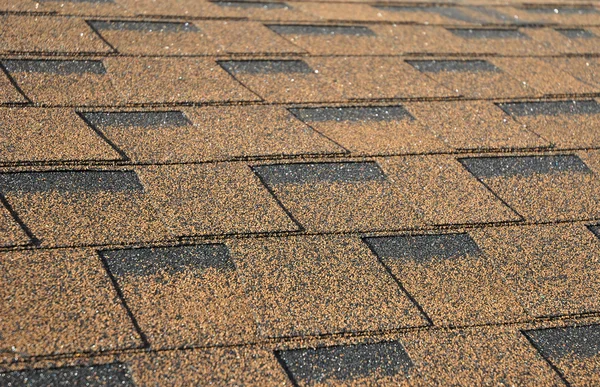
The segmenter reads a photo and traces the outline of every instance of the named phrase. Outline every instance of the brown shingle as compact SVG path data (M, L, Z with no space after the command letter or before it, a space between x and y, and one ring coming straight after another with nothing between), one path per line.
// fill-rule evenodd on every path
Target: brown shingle
M501 68L516 79L526 85L546 95L594 93L598 90L582 82L565 72L561 71L540 59L534 58L507 58L503 59L495 58L489 60L494 64Z
M134 171L64 171L0 173L2 193L24 223L41 242L42 246L59 246L92 245L124 242L162 240L169 236L157 211L147 199L144 190Z
M338 92L322 74L318 73L307 62L300 60L239 60L220 62L221 66L231 74L238 81L268 102L315 102L338 101L343 99L342 95Z
M257 100L256 96L233 79L225 72L212 59L190 58L177 59L169 58L111 58L104 61L112 81L128 103L166 103L189 102L232 101L248 101Z
M445 60L408 60L407 62L417 70L451 90L453 94L473 98L500 98L532 96L540 93L528 85L518 81L494 65L491 61L482 59L456 60L447 59Z
M227 247L220 244L208 245L161 247L121 250L105 250L100 252L123 294L124 300L153 348L167 348L198 345L239 344L253 339L256 329L248 304L245 298Z
M413 118L401 105L395 106L358 106L338 108L332 107L296 109L292 110L295 115L309 125L346 148L352 153L370 155L436 152L449 150L445 145L428 130L420 120Z
M33 102L48 105L101 105L118 104L121 99L106 72L103 62L99 60L8 60L1 62L22 90Z
M600 270L600 242L596 236L582 224L557 224L492 228L473 231L472 235L485 254L489 256L496 270L501 273L508 289L516 295L529 313L535 317L564 315L599 311L600 304L594 294L598 281Z
M365 241L407 291L423 309L432 320L434 325L455 326L504 322L523 320L528 317L516 298L506 289L501 277L495 270L493 262L479 250L478 246L467 233L454 233L452 234L432 234L391 236L366 238Z
M298 237L231 241L230 247L243 284L250 298L259 327L259 334L264 337L275 337L394 329L402 327L427 325L425 319L361 241L357 238L338 236Z
M308 63L334 86L345 99L356 100L405 98L410 97L438 97L451 96L452 92L413 68L399 58L393 57L348 57L344 58L311 58Z
M538 221L587 219L597 217L599 213L598 205L600 198L598 192L600 185L597 175L593 173L577 155L561 155L521 156L471 158L460 159L464 166L483 182L497 195L506 202L517 212L529 220Z
M267 349L251 347L218 348L199 350L171 351L154 352L130 355L127 360L134 380L140 385L160 385L167 384L171 386L181 387L199 384L260 386L271 385L286 386L290 385L285 372L279 365L273 353Z
M83 121L72 109L6 108L1 108L0 113L2 120L0 124L3 134L0 140L0 163L73 161L80 160L122 160L121 156Z
M400 192L399 197L404 203L408 203L415 208L422 222L426 224L467 224L497 222L507 222L519 220L519 216L506 206L476 180L451 156L420 156L418 157L396 157L379 160L383 169Z
M550 146L549 142L532 132L530 128L520 124L491 102L483 101L462 101L460 102L437 102L407 103L406 107L422 125L440 137L446 145L455 149L508 149L546 147Z
M273 106L261 106L235 107L222 107L185 108L180 110L163 111L107 112L84 113L89 122L103 133L129 157L134 161L143 162L187 162L224 159L235 157L247 157L288 155L345 153L345 150L302 123L284 108Z
M220 163L201 165L149 167L140 169L140 177L154 203L161 208L165 224L178 236L271 232L278 231L292 231L297 229L297 225L291 221L282 209L254 175L249 167L243 163Z
M0 326L2 355L0 359L4 361L42 355L103 351L139 347L142 343L99 260L92 250L66 250L13 252L1 254L0 265L2 269L0 292L3 301L1 307L3 318Z
M74 53L108 53L113 50L81 19L60 17L4 15L0 17L0 35L3 39L0 43L0 51L7 52L31 52Z

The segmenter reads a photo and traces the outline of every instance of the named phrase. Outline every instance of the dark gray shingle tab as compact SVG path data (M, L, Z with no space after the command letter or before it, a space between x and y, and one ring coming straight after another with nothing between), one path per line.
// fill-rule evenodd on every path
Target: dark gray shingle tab
M457 28L447 28L450 32L457 36L468 39L529 39L529 36L517 30L513 29L493 29L485 28L487 29L479 28L475 29Z
M380 237L368 237L363 239L380 259L388 259L409 261L413 261L421 263L430 261L434 259L450 259L468 256L473 257L479 256L481 252L474 240L466 233L458 234L415 235L390 236Z
M137 175L134 171L49 171L45 172L22 172L0 173L0 192L23 192L27 193L50 192L68 193L81 192L121 192L125 191L138 192L143 192L144 188Z
M491 63L484 60L407 60L406 62L418 70L422 72L436 73L443 72L471 72L475 73L480 72L501 72L501 70Z
M533 330L524 332L536 345L545 357L549 359L559 359L568 356L574 356L580 358L588 358L600 354L600 325L588 325L590 326L567 327Z
M319 182L355 182L384 181L387 177L376 162L331 162L329 163L305 163L283 164L254 166L253 169L267 186L273 186L279 184L305 184Z
M136 31L143 32L179 33L180 32L198 32L199 30L194 24L185 22L159 22L137 21L88 21L92 26L98 30Z
M303 121L308 122L341 121L391 121L407 119L412 120L414 119L406 109L398 105L399 106L379 107L343 107L339 108L333 107L289 109L294 115Z
M169 274L184 272L190 269L203 270L209 268L213 268L221 270L235 270L234 265L230 257L228 248L222 244L208 244L204 245L143 248L99 251L105 259L112 274L118 277L126 275L143 276L155 274L162 269Z
M402 373L406 373L413 367L413 363L401 344L397 341L390 341L378 343L327 347L312 349L301 349L276 352L278 357L297 382L301 381L307 385L311 385L331 381L347 381L372 375L383 376L392 376Z
M268 27L275 32L284 35L337 35L360 36L376 36L375 32L364 26L329 26L307 25L269 25Z
M18 72L48 73L60 75L81 74L87 73L96 74L106 74L106 69L101 61L93 60L3 60L2 63L8 71L13 73Z
M507 113L516 116L530 116L547 115L551 116L575 114L600 114L600 104L593 100L587 100L583 101L550 101L528 102L503 103L497 105Z
M187 126L192 124L188 119L183 112L177 111L166 111L164 112L152 111L146 112L89 112L81 113L89 123L97 127L110 127L114 126L119 127L168 127Z
M313 70L304 61L298 60L240 60L238 61L225 61L219 62L223 68L231 74L245 73L250 74L265 74L288 73L313 73Z
M116 386L131 387L135 386L128 369L124 364L118 363L83 367L68 367L49 369L36 369L3 373L0 373L0 385L5 386L21 386L36 387L59 386L72 386L109 387Z
M591 173L591 171L583 161L577 155L557 155L555 156L518 156L496 157L487 157L465 158L459 160L468 171L478 178L509 177L518 175L527 176L535 174L545 174L571 172L574 173Z

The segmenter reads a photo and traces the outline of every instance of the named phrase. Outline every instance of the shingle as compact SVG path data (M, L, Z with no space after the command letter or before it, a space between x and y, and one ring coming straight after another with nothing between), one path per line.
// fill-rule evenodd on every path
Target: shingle
M344 98L341 95L322 74L315 72L313 65L301 60L282 60L266 61L253 60L237 61L220 62L224 69L245 86L265 100L271 102L285 102L338 101Z
M240 385L256 387L270 385L286 385L290 383L286 373L278 363L271 349L258 346L231 346L233 347L140 352L129 356L125 359L130 367L132 376L138 384L143 386L158 385L186 386L193 385Z
M418 263L424 263L436 259L448 259L459 258L465 256L477 257L481 253L479 248L469 235L465 233L458 234L444 234L379 237L366 238L367 243L380 258L384 258L406 261L414 261Z
M227 242L241 281L253 307L261 337L282 337L316 335L349 332L377 331L427 325L418 309L402 291L364 244L357 238L350 236L299 236L282 238L239 239Z
M589 86L572 76L538 58L492 58L490 61L505 72L513 77L522 83L534 88L545 95L594 93L597 89Z
M425 73L454 72L499 72L500 70L490 63L484 60L408 60L406 62L418 70Z
M228 248L221 243L189 246L154 247L114 250L104 250L100 252L123 295L124 300L150 344L155 348L166 348L197 345L237 344L254 339L256 328L248 303L241 288Z
M36 103L41 103L49 105L82 105L117 104L121 99L110 79L103 62L98 60L9 60L1 62L9 72L11 76L27 96Z
M264 233L297 230L298 226L291 220L245 163L214 163L210 164L148 167L140 169L140 178L154 204L160 208L164 216L164 224L177 236Z
M112 48L103 41L82 19L50 16L27 16L5 15L0 17L0 35L2 39L0 46L0 51L6 52L55 53L78 53L85 54L95 53L99 54L113 52Z
M110 58L104 60L111 80L128 103L165 103L223 101L250 101L257 100L256 96L233 79L211 59L197 58L174 59L170 58Z
M414 208L404 200L400 189L388 179L377 164L369 162L355 164L351 170L347 170L348 163L334 163L254 165L253 169L284 206L304 228L313 231L362 231L392 228L409 227L419 223L418 215Z
M286 35L339 35L362 36L374 36L375 34L372 30L364 26L331 26L309 25L270 25L269 28L279 34Z
M292 113L304 122L342 121L361 121L365 120L372 121L388 121L402 119L413 120L413 118L403 107L399 106L373 107L367 107L315 108L291 109Z
M600 264L599 248L600 242L596 236L581 223L502 227L477 230L470 233L484 254L489 257L495 269L502 277L507 290L516 296L530 315L537 317L556 316L595 312L600 308L600 303L594 295L599 282Z
M323 58L312 58L307 61L311 66L316 71L342 94L345 99L354 100L387 99L417 97L447 97L453 93L397 57L325 57Z
M497 105L510 115L521 116L529 116L548 115L552 116L580 114L600 114L600 104L593 100L574 101L553 101L531 102L502 103Z
M536 133L559 147L570 148L586 148L595 147L600 144L600 134L597 129L600 119L600 104L593 100L575 100L571 101L555 101L507 103L497 105L512 116L521 124L526 125L528 129Z
M501 277L495 270L489 258L484 255L468 233L455 233L453 234L433 234L369 237L363 239L384 264L429 317L435 325L454 326L477 324L523 319L527 317L523 308L512 294L507 292Z
M158 212L147 199L144 188L141 184L135 172L131 170L117 171L91 171L79 170L73 171L20 172L1 174L3 182L2 188L8 202L23 222L40 241L43 246L75 246L121 242L163 240L169 235Z
M85 352L93 352L137 348L141 347L143 343L105 272L94 251L88 250L61 249L29 251L5 252L0 254L1 260L0 265L3 274L0 278L0 293L3 298L0 346L2 350L1 361L27 360L32 357ZM5 385L7 380L6 376L0 378L0 384Z
M285 365L297 383L301 385L312 385L334 381L341 382L370 377L392 377L398 374L406 373L409 369L413 367L413 363L401 344L397 341L379 342L379 343L324 347L313 349L298 349L278 352L278 356Z
M186 126L191 124L188 118L180 111L148 111L144 112L94 112L82 113L88 122L97 127L116 126L124 127L128 128L133 127L145 127Z
M71 109L10 108L2 108L0 112L3 118L0 124L4 136L0 144L0 162L6 163L76 161L90 160L103 161L123 160L121 156L93 130Z
M258 8L270 10L273 9L285 9L289 7L286 3L280 2L258 2L251 1L253 2L247 1L214 1L213 3L219 6L224 7L233 7L247 9Z
M49 369L35 369L24 371L19 371L0 374L0 382L8 386L15 385L25 385L34 387L38 387L52 385L68 385L105 386L112 386L116 385L133 387L135 384L129 375L129 371L125 365L117 363L112 364L81 367L69 367Z
M567 356L573 356L583 358L593 357L600 354L600 326L596 325L588 325L586 326L579 326L560 328L556 328L526 331L525 334L533 340L544 356L550 359L561 358Z
M559 370L569 384L573 386L581 386L594 385L598 383L600 340L600 330L598 325L591 325L585 323L581 325L577 325L545 329L529 330L523 332L532 342L540 353Z
M407 62L417 70L430 77L455 93L455 94L473 98L491 98L516 97L534 95L539 93L521 82L519 82L488 60L408 60Z
M402 335L400 339L411 358L420 371L410 381L416 385L528 385L561 386L565 384L551 367L535 350L516 328L482 327L478 328L445 330L422 330Z
M447 28L450 32L458 36L469 39L529 39L529 37L518 30L512 29L473 28L459 28L461 29L453 28Z
M550 143L512 118L499 107L488 101L462 101L458 102L429 102L409 103L405 104L406 109L413 114L418 122L424 127L436 135L447 145L455 149L507 149L528 148L549 147Z
M581 28L555 28L555 31L559 32L561 34L570 39L584 39L595 38L596 36L591 31Z
M295 116L355 154L363 154L372 155L437 152L444 151L448 149L432 132L426 129L419 120L415 120L405 108L399 105L392 106L370 107L365 106L309 108L291 109Z
M118 277L130 275L136 277L145 277L155 275L161 270L170 275L184 272L188 270L205 270L211 268L222 271L228 271L235 270L226 246L219 244L212 245L182 246L145 248L114 250L105 250L101 252L107 261L112 274Z
M102 31L106 30L111 31L135 31L148 33L152 32L161 33L196 32L200 31L194 24L185 22L159 22L137 21L108 21L94 20L88 22L97 30Z

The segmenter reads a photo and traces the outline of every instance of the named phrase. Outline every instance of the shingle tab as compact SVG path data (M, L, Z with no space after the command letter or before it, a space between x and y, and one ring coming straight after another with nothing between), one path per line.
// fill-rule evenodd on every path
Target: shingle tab
M413 260L419 262L425 262L434 259L449 259L467 256L475 257L479 255L480 251L478 246L468 234L464 233L458 234L409 235L405 236L375 237L364 238L374 252L380 257L405 260Z
M351 182L382 181L387 178L379 166L374 162L348 162L344 163L340 162L336 163L306 163L266 165L258 166L253 167L254 171L258 174L263 182L269 186L280 184L307 184L313 182Z
M61 75L80 74L86 73L97 74L105 74L106 70L102 62L95 60L5 60L1 62L9 72L21 72L48 73Z
M503 103L497 105L508 114L518 116L528 116L549 115L553 116L567 114L600 114L600 104L593 100L577 101L552 101Z
M245 60L243 61L226 61L220 62L221 66L231 74L243 73L252 74L266 74L289 73L312 73L313 71L304 61L298 60Z
M387 121L407 119L411 120L415 119L401 106L391 106L387 107L345 107L337 108L333 107L289 109L294 115L303 121L308 122L341 121L351 121L355 122L362 121Z
M529 37L523 33L517 30L513 29L469 28L470 29L462 28L448 28L448 30L455 35L465 38L470 39L529 39Z
M194 24L185 22L159 22L137 21L88 21L92 26L98 30L136 31L143 32L169 33L182 32L198 32L199 30Z
M0 174L0 190L3 192L20 192L35 193L52 191L61 193L78 192L98 192L102 191L115 192L123 192L128 191L139 192L143 192L144 188L140 182L137 175L134 171L53 171L49 172L27 172L5 173Z
M377 34L369 28L362 26L331 26L309 25L270 25L269 28L275 32L287 35L339 35L362 36L374 36Z
M418 70L422 72L438 73L443 72L500 72L501 70L492 64L484 60L407 60L406 62L408 63Z
M167 127L187 126L192 124L182 111L167 111L163 112L157 111L148 111L146 112L94 112L80 113L85 117L88 122L97 127L117 126L124 127Z
M311 385L331 381L347 381L376 374L381 377L386 376L393 376L399 373L405 373L414 365L401 343L397 341L391 341L377 343L327 347L312 349L303 349L284 351L279 351L278 356L288 369L294 378L307 385Z
M466 158L459 160L472 174L479 178L506 177L518 175L528 176L534 174L543 174L573 172L578 173L592 173L586 165L578 156L572 155L558 155L556 156L524 156L490 157Z
M213 3L219 6L224 7L231 7L253 9L258 8L267 10L280 9L286 9L291 8L288 4L280 2L271 2L237 1L214 1Z
M0 384L7 386L11 386L24 385L32 387L71 385L81 385L93 387L108 386L135 386L127 368L124 364L116 363L111 364L83 367L68 367L52 369L37 369L22 371L11 372L0 374Z
M561 358L569 355L581 358L591 357L600 354L600 325L589 325L587 326L580 326L557 328L534 330L527 331L524 333L533 340L544 356L551 359Z
M582 39L596 38L597 36L590 31L580 28L555 28L555 32L556 31L570 39L579 39L584 38Z
M229 256L229 252L226 246L221 244L212 245L183 246L112 250L104 250L99 253L105 258L112 273L117 276L129 275L140 276L154 275L159 269L171 274L182 272L189 268L201 270L211 267L220 270L234 270L235 268Z

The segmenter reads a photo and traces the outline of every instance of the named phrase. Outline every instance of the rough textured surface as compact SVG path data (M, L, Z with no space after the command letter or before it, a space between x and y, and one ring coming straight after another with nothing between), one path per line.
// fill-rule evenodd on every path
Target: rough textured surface
M600 386L600 300L600 58L600 6L591 0L291 0L0 0L0 385L175 386Z

